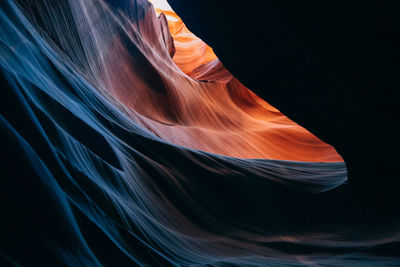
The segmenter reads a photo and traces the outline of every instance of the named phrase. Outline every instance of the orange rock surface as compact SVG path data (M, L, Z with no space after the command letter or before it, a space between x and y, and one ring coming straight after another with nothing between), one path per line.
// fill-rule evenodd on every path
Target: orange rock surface
M112 94L132 110L131 116L143 126L163 140L194 149L240 158L261 158L298 161L325 162L338 162L343 160L333 147L325 143L305 129L294 122L244 86L224 68L210 47L188 30L180 18L170 8L150 10L144 17L141 28L149 31L142 33L147 38L135 53L129 52L122 37L116 37L112 49L118 52L105 59L108 67L107 80L110 85Z

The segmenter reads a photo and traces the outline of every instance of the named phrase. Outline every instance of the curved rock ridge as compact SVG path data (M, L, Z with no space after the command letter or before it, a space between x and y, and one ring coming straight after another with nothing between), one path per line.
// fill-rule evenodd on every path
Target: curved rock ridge
M3 266L309 266L399 265L398 248L400 237L400 219L364 209L354 198L347 181L346 166L334 149L286 117L273 107L246 88L226 70L218 59L207 59L207 52L189 56L191 44L173 36L166 14L157 16L151 4L144 0L2 0L0 4L0 131L2 143L1 177L2 217L0 258ZM197 38L194 46L205 46ZM186 74L179 66L179 62L188 69ZM185 57L174 57L182 52Z
M143 46L139 54L133 53L121 36L114 36L113 45L106 48L108 54L103 56L106 68L102 72L107 75L107 86L113 95L128 107L144 116L146 121L143 125L163 140L194 149L239 158L260 158L299 161L326 162L339 162L344 161L333 147L325 143L291 120L246 88L223 67L210 47L188 30L180 18L171 10L154 9L159 14L163 14L157 19L149 7L140 23L141 34L146 36L145 43L138 45ZM168 35L172 35L174 47L170 43Z

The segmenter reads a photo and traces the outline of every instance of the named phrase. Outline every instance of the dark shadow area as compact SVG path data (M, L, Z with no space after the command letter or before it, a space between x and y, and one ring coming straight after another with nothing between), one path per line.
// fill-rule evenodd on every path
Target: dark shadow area
M336 148L346 161L352 190L368 205L397 212L399 175L397 169L398 152L397 107L398 99L396 92L400 86L399 74L399 42L395 39L399 34L397 8L393 5L376 1L360 4L346 2L320 1L295 2L291 1L221 1L208 0L194 1L174 0L169 3L183 20L189 29L211 46L221 61L241 82L293 120Z

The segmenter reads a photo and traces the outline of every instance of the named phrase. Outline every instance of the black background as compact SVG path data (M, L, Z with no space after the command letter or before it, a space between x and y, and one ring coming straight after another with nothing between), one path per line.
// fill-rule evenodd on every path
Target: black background
M397 116L399 81L399 42L395 39L399 36L398 7L393 3L381 1L371 2L347 1L343 3L339 1L226 1L204 0L198 1L172 0L168 2L182 19L190 30L211 46L224 65L246 86L273 105L294 121L305 127L324 141L333 145L344 158L348 168L351 188L367 205L397 210L398 196L398 143Z

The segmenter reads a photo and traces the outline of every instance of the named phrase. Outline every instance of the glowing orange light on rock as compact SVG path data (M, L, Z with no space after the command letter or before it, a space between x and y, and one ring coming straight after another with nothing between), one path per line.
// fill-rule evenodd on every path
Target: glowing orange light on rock
M149 40L143 40L148 44L138 53L127 52L121 40L116 39L113 49L118 51L118 56L112 55L108 58L108 76L111 82L112 94L127 106L139 114L134 119L144 127L164 140L187 147L213 153L242 158L261 158L298 161L331 162L344 161L333 147L325 143L302 127L292 121L244 86L224 68L210 47L188 30L180 18L170 8L160 9L156 4L155 14L147 14L142 23L146 25L160 24L159 32L141 32ZM171 50L176 51L171 60ZM156 23L156 13L160 16ZM134 57L137 53L144 55ZM173 44L170 38L169 32L173 39Z

